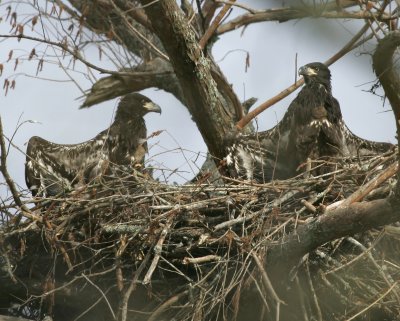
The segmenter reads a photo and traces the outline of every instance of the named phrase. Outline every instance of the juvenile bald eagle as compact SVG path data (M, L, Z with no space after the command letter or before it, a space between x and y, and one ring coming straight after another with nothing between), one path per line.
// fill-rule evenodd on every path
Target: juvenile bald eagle
M299 69L299 75L304 76L305 84L297 96L291 103L282 120L273 128L266 131L248 135L240 135L228 144L226 162L231 175L261 182L265 182L274 179L284 179L295 176L298 172L298 167L308 159L326 159L330 157L353 157L381 153L390 149L394 145L387 143L379 143L365 140L353 134L344 123L338 101L332 96L331 85L331 75L329 69L322 63L316 62L305 65Z
M79 183L87 183L100 174L109 164L128 165L143 164L147 146L146 139L147 133L144 119L144 115L149 112L161 113L160 107L143 95L136 93L132 93L123 97L118 105L114 121L110 127L99 133L96 137L83 143L66 145L52 143L40 137L35 136L29 139L26 153L25 174L26 183L33 195L40 195L53 196L72 189Z

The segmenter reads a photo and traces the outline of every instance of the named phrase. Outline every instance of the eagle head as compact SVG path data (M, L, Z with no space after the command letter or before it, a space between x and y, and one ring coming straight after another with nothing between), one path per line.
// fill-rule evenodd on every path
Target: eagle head
M326 65L322 63L318 62L314 62L303 66L299 68L298 74L303 76L305 81L306 85L321 84L325 86L329 91L331 87L330 81L331 79L331 75L330 71Z
M131 93L124 96L121 100L118 106L115 118L117 120L126 120L134 118L142 118L146 114L150 112L156 112L161 114L161 110L160 106L155 103L145 96L138 93Z

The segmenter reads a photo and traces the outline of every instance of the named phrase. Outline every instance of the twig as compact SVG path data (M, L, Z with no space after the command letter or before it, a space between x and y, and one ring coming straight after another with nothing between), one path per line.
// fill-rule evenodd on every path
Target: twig
M340 207L344 207L356 202L360 201L373 190L379 186L388 179L394 175L398 172L398 162L396 162L391 165L383 172L376 177L370 180L369 182L362 186L340 204Z
M384 280L387 285L389 286L393 283L393 279L388 273L383 270L381 266L377 263L373 256L372 257L371 251L368 251L367 254L368 257L372 263L379 272L379 273ZM363 251L367 251L367 248L355 239L352 237L348 237L347 240L357 246ZM393 291L398 303L400 303L400 299L398 294L397 291Z
M114 312L110 303L105 295L105 293L95 284L84 274L82 272L81 276L85 279L93 286L98 290L107 304L109 308L114 320L116 320L116 317Z
M208 41L212 36L217 28L218 28L219 24L222 20L228 11L232 6L236 0L232 0L231 2L225 4L224 6L219 13L210 26L204 34L202 38L200 39L199 44L203 50Z
M159 318L160 314L175 303L184 296L188 294L189 292L190 291L186 290L174 296L173 296L166 301L158 308L157 308L149 318L148 321L154 321L159 320Z
M157 266L159 260L162 252L162 247L166 237L172 224L174 215L171 215L168 219L167 223L164 226L161 232L160 238L159 239L157 243L154 247L154 249L155 255L148 271L145 276L143 280L143 284L147 284L150 283L151 278L154 271Z
M314 287L311 277L309 266L309 261L307 261L305 265L306 272L307 276L307 278L312 295L312 298L314 302L315 308L317 312L318 319L319 321L323 321L323 319L321 309L318 302L318 298L316 293Z
M397 284L398 282L396 281L388 290L373 302L365 308L357 313L351 317L345 320L345 321L349 321L353 320L368 310L384 298L390 293Z
M279 321L280 317L280 304L287 304L282 300L280 299L275 291L264 267L257 255L254 251L251 251L251 255L253 259L261 273L263 283L266 288L270 293L272 297L276 303L276 316L275 321Z
M5 143L3 130L1 116L0 117L0 148L1 153L0 158L0 170L3 175L10 190L14 200L17 205L21 210L20 214L15 217L15 223L18 224L21 219L21 215L32 220L36 220L37 221L42 222L42 218L32 213L22 202L20 198L19 193L16 187L14 182L8 172L7 167L6 161L7 157L7 151Z
M148 252L144 259L141 263L138 269L134 272L134 276L132 279L128 288L125 292L122 298L121 307L121 321L125 321L127 320L127 316L128 306L129 299L134 290L135 290L138 283L139 278L147 263L150 257L150 252Z
M216 255L208 255L206 256L193 258L187 257L186 256L183 260L183 264L199 264L207 262L216 261L222 260L220 259L223 257Z

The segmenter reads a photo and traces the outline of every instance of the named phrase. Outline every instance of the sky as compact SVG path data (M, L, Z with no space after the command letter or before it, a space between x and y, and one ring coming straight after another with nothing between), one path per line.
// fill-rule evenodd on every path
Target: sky
M16 81L16 90L9 90L6 96L4 90L0 92L0 113L6 135L16 147L10 147L7 161L10 174L21 189L26 188L24 180L24 167L26 144L29 138L36 135L57 143L78 143L90 139L111 124L118 98L86 109L80 109L82 90L88 90L93 85L89 78L79 72L87 70L78 63L68 77L59 63L45 63L42 70L36 78L37 59L27 60L30 51L36 46L39 53L43 48L28 40L0 39L0 63L5 67L0 80L1 85L7 79ZM253 97L259 98L254 108L292 84L295 80L297 55L297 67L315 61L325 61L345 45L361 27L364 22L318 19L304 19L284 23L270 22L260 23L222 35L213 48L213 55L241 101ZM331 66L333 94L340 102L344 119L349 128L360 137L376 141L395 142L395 123L390 107L381 97L368 92L376 80L371 63L371 56L376 44L372 41L362 47L353 51ZM162 107L162 115L150 114L145 117L149 134L155 131L164 130L162 134L150 140L148 160L155 166L164 170L156 172L156 177L163 181L182 183L194 176L204 160L206 147L187 110L172 95L156 89L141 91ZM266 130L276 125L282 117L296 92L263 113L256 119L256 127L260 130ZM99 62L97 47L88 47L86 59L100 64L104 68L115 68L106 58ZM9 22L5 21L6 5L0 6L0 16L3 20L0 24L0 34L8 34L10 30ZM248 0L240 2L255 7L265 6L269 1ZM245 69L246 53L250 53L250 68ZM235 9L233 15L245 13L240 9ZM13 49L13 57L8 63L9 51ZM104 76L93 71L93 77L100 78ZM4 196L5 190L0 185L0 195ZM14 70L15 60L20 57L16 70ZM45 53L55 55L48 47ZM60 62L71 65L67 58ZM71 74L75 81L70 81ZM0 183L5 181L0 176ZM279 6L279 2L271 1Z

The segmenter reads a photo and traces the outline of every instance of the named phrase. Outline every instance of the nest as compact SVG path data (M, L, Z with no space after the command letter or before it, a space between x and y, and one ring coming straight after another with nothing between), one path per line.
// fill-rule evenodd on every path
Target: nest
M337 161L308 163L308 171L292 179L261 184L226 179L224 185L200 184L173 186L162 184L140 173L121 175L117 178L103 177L92 185L64 197L40 200L31 212L41 220L27 220L19 225L3 229L1 237L3 245L2 256L8 268L2 277L24 283L25 293L15 313L37 318L46 314L56 314L69 309L66 319L92 320L100 310L104 319L139 320L231 320L235 319L274 320L395 320L400 312L400 289L397 285L400 269L400 228L395 225L327 243L305 256L294 266L274 263L275 268L269 269L268 254L269 249L282 243L287 235L326 211L345 203L355 195L365 200L388 197L396 183L393 178L380 179L396 162L396 153L392 153L361 159L342 159ZM90 293L92 300L85 301L86 293Z

